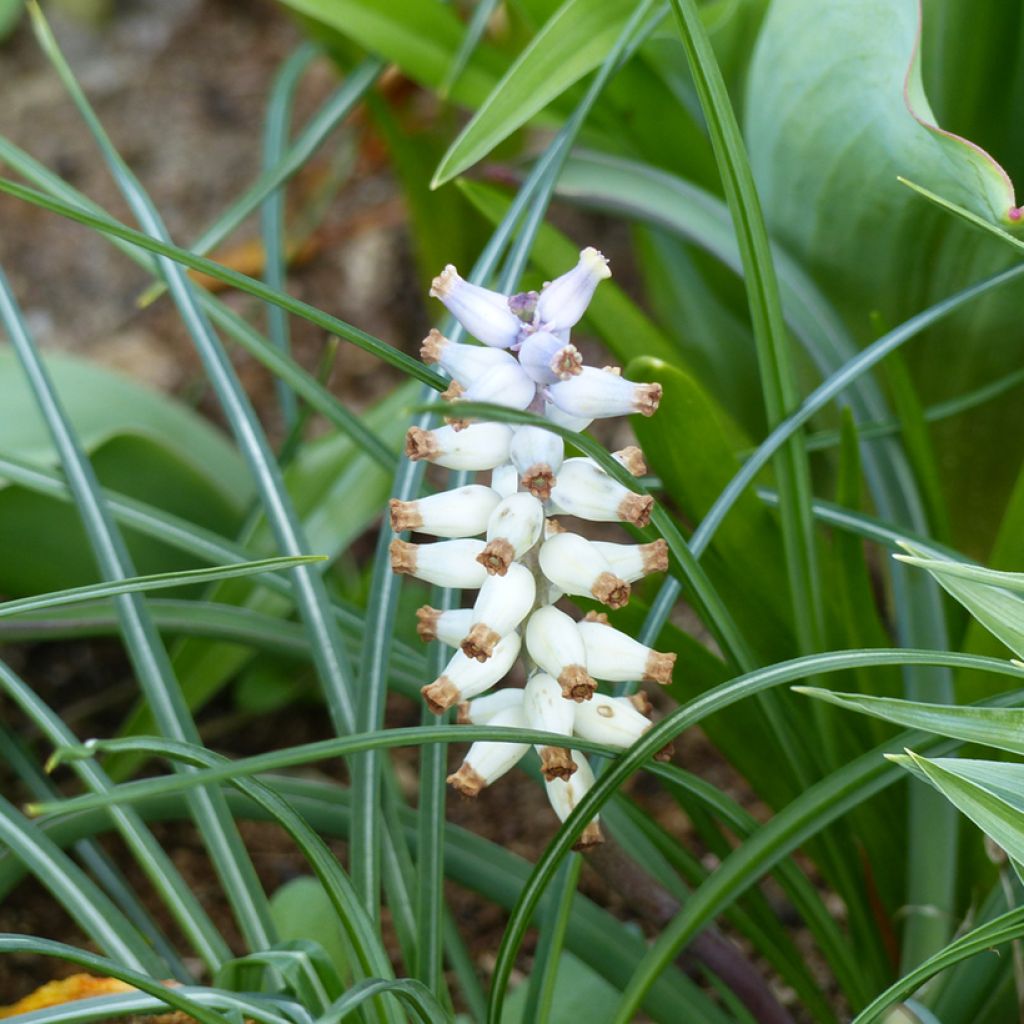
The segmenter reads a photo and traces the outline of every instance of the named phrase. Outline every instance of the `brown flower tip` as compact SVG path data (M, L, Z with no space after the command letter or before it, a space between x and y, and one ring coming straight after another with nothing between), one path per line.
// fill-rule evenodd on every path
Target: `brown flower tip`
M563 697L579 703L590 700L597 687L596 681L589 675L584 667L580 665L570 665L562 670L557 680L561 687Z
M469 797L475 797L486 785L486 781L468 762L464 762L455 773L448 776L446 781L462 794Z
M546 537L567 532L564 527L563 527L558 519L549 516L545 521L545 535Z
M603 843L604 839L600 826L596 818L586 826L572 849L577 852L583 852Z
M676 653L662 653L653 650L648 657L644 669L643 680L664 685L670 684L672 680L672 674L677 657Z
M610 365L606 365L601 368L602 371L609 373L616 376L622 376L622 371L621 367Z
M407 457L413 461L435 459L440 453L440 449L436 439L432 432L413 426L407 431L404 450Z
M591 589L591 594L600 602L607 605L614 610L623 607L628 603L630 595L630 584L610 572L606 571L598 575Z
M493 652L494 648L501 638L498 633L483 623L477 623L471 629L469 633L461 643L461 649L466 656L482 662L488 660Z
M417 620L417 634L424 643L430 642L437 639L437 624L442 612L428 605L419 607L416 612Z
M640 549L643 571L645 575L655 572L664 572L668 570L668 545L664 539L659 539L653 542L641 545Z
M583 360L581 353L573 344L568 344L556 352L550 365L552 372L561 380L566 380L582 372Z
M462 725L467 725L472 724L470 705L469 701L462 701L457 706L457 724Z
M674 743L670 741L654 755L654 760L660 762L665 763L671 761L675 751Z
M537 463L526 470L522 477L523 486L532 494L540 500L545 501L549 500L555 481L555 475L548 463Z
M621 521L630 523L641 528L649 525L651 510L653 506L653 498L649 495L640 495L631 493L624 498L619 505L617 513Z
M432 281L429 293L430 297L443 298L455 287L459 279L459 277L456 267L450 264L444 268L441 274L435 277Z
M396 538L391 542L389 550L390 554L392 571L399 574L415 574L417 564L418 546Z
M464 393L464 389L458 381L452 380L446 390L440 393L439 397L444 400L450 402L456 400Z
M646 694L642 690L628 696L629 700L637 711L646 716L651 713L653 706Z
M509 541L503 538L497 538L488 542L485 547L476 558L477 562L483 565L489 575L505 576L509 566L515 558L515 549Z
M423 525L423 519L419 509L417 501L404 501L397 499L390 499L389 506L391 528L396 533L413 530Z
M609 625L609 620L606 613L598 612L592 610L587 612L583 619L584 622L595 622L606 625Z
M447 677L442 675L432 683L421 688L421 693L430 710L435 714L441 714L459 701L460 693L455 684Z
M470 426L473 421L466 418L444 417L445 424L451 426L455 432L459 432Z
M652 416L657 410L661 400L663 389L661 384L655 383L637 384L634 399L636 411L647 417Z
M641 449L633 444L613 453L613 455L633 476L642 476L647 473L648 468Z
M437 363L440 359L444 348L450 342L436 329L432 329L421 344L420 353L420 357L423 362L429 365Z
M565 748L545 746L539 749L543 776L550 782L557 777L567 781L578 767L572 758L569 750Z

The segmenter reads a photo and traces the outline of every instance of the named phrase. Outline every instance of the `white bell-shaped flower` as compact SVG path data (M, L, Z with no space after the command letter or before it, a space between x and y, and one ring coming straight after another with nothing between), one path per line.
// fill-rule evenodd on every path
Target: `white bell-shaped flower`
M541 427L526 425L516 428L510 446L510 457L522 480L522 484L529 492L542 501L547 501L564 458L564 444L560 436Z
M561 734L569 738L573 733L575 703L564 698L561 685L554 677L544 671L532 674L524 689L522 708L526 723L529 728ZM556 777L567 778L577 769L568 748L563 746L538 745L537 749L541 760L543 774L546 780Z
M488 346L507 349L519 339L523 323L510 308L505 295L470 283L461 278L453 265L448 265L440 275L434 278L429 294L439 299L469 333Z
M551 605L537 609L530 617L526 625L525 638L528 652L539 667L558 681L564 698L576 701L588 700L596 688L596 682L585 669L586 654L583 642L575 623L570 616Z
M654 500L649 496L634 493L607 474L589 458L566 459L560 470L550 498L552 512L562 513L597 522L628 522L639 527L647 526Z
M432 711L438 714L462 701L468 700L490 689L508 673L517 658L521 645L518 633L512 632L503 637L496 647L491 658L484 662L469 658L460 650L454 654L439 677L432 683L421 688L421 694Z
M491 657L501 638L519 625L532 610L535 599L536 584L533 574L524 566L518 563L511 563L504 575L489 575L482 585L472 610L472 622L460 642L461 649L468 657L483 661Z
M493 783L517 764L530 746L524 743L497 741L476 741L471 747L458 771L447 777L447 782L466 796L476 796L480 790ZM511 728L523 728L525 724L521 706L508 706L496 712L486 724Z
M428 365L439 364L456 381L464 388L470 386L479 378L504 366L516 365L516 357L501 349L453 342L433 328L421 344L420 357Z
M560 820L564 821L592 787L595 780L593 772L585 757L579 751L571 750L571 756L578 769L568 780L557 777L545 782L545 788L550 803ZM583 850L604 842L597 815L586 826L574 846L575 851Z
M512 357L509 364L500 366L480 376L461 392L460 400L491 403L519 410L525 410L533 401L536 394L536 383Z
M519 349L518 356L521 366L532 380L540 384L550 384L563 380L580 373L583 365L582 356L574 345L547 331L538 331L526 336Z
M478 589L487 577L486 572L477 560L485 545L481 540L465 539L451 540L419 545L396 539L390 544L391 568L396 573L410 575L429 583L439 586L457 589Z
M508 461L512 432L508 426L499 423L481 422L459 429L450 425L431 430L411 426L406 434L405 455L413 461L425 460L442 467L457 470L488 470Z
M537 304L536 315L539 324L549 330L572 328L582 318L600 281L612 276L607 259L596 249L589 247L580 252L578 264L574 268L547 284L540 294Z
M472 608L441 610L425 605L417 609L417 634L422 642L427 643L435 640L451 647L458 648L472 624Z
M502 499L491 487L479 485L467 485L412 501L390 500L389 505L391 528L396 533L410 530L446 538L459 538L472 537L485 532L491 515Z
M596 678L612 682L622 682L638 680L666 685L670 683L677 654L658 652L609 625L605 616L591 612L585 619L577 624L577 630L584 642L587 670Z
M623 544L597 541L593 542L595 546L607 560L616 574L631 583L655 572L665 572L668 568L668 545L662 538L647 544Z
M487 527L487 544L480 558L488 573L503 575L514 560L519 558L534 546L542 533L544 520L544 508L540 501L530 493L518 492L507 497L496 506L489 517Z
M616 575L608 562L592 542L576 534L562 531L551 536L541 545L538 556L540 567L544 575L558 588L567 594L592 597L614 609L622 607L627 603L630 595L630 586L626 581Z
M548 399L563 412L575 417L605 418L638 413L645 416L652 416L657 409L662 395L662 385L655 383L635 383L607 370L584 366L579 374L547 386Z

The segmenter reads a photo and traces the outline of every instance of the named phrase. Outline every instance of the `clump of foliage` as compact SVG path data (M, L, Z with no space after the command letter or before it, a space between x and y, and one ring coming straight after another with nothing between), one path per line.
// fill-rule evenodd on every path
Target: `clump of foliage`
M1024 988L1016 957L981 955L1023 934L1024 808L1017 762L956 755L965 742L1021 755L1024 639L1019 330L1024 225L1011 183L1023 170L1021 17L1014 5L858 1L479 0L472 6L403 0L284 0L312 37L283 67L270 100L263 172L191 247L174 245L142 185L110 142L34 4L36 34L129 206L136 227L121 222L3 138L4 192L86 226L145 268L181 315L233 436L229 442L181 407L61 360L43 360L2 273L0 315L14 358L5 355L0 520L15 541L43 529L68 543L46 559L21 539L0 565L0 637L38 642L92 631L120 636L139 685L140 705L118 738L82 741L22 678L0 663L0 687L44 740L30 745L0 728L0 749L38 801L27 809L0 799L0 892L35 873L100 953L26 936L0 936L0 951L50 954L132 988L45 1012L47 1022L109 1018L173 1007L202 1022L388 1020L595 1021L904 1020L997 1024L1011 1016ZM604 281L573 331L600 339L631 379L650 382L633 427L651 471L636 477L578 422L548 422L565 451L633 496L632 538L669 570L664 579L635 579L629 608L609 599L609 626L676 662L662 717L625 747L521 720L449 723L447 690L413 727L387 728L386 695L418 696L452 656L417 646L400 597L429 600L431 629L460 606L450 587L432 593L391 572L389 499L401 530L426 496L423 455L445 416L490 426L496 444L543 425L517 398L524 356L497 386L439 403L449 378L362 330L286 294L282 195L288 180L361 102L385 139L407 203L423 291L438 265L475 262L463 285L519 298L510 308L518 346L529 294L573 264L578 247L547 218L552 202L601 213L633 260L631 290ZM466 743L541 747L538 781L597 758L598 769L534 864L445 820L447 746ZM285 714L301 673L311 681L338 738L230 761L199 742L204 704L236 679L247 714ZM366 415L356 416L289 355L287 316L301 317L402 372L409 380ZM188 819L201 837L246 949L234 951L152 835L148 815ZM267 896L237 829L246 818L275 821L295 842L314 876ZM484 979L444 900L446 878L473 890L509 914L493 967ZM697 725L766 813L753 816L728 790L655 755ZM230 339L275 374L290 442L275 452L227 357ZM342 83L292 140L284 130L295 83L321 47L339 67ZM259 281L205 255L259 209L267 267ZM97 840L118 832L184 939L177 949ZM584 857L625 895L654 941L575 890ZM187 274L189 268L261 300L271 309L266 335ZM648 812L626 783L647 772L690 823L684 838ZM560 323L532 366L580 379ZM419 748L416 806L402 798L388 750ZM343 757L349 783L312 781L285 768ZM521 474L512 457L517 492L550 502L556 476ZM77 773L82 794L61 799L43 768L62 763ZM418 85L414 105L377 87L388 66ZM490 553L505 567L534 546L497 532ZM526 981L510 986L528 928L540 927ZM137 778L143 756L171 763L170 775ZM199 596L173 601L144 592L184 583ZM377 530L373 559L351 557L355 540ZM533 654L552 680L582 660L544 662ZM314 413L331 428L310 441L304 428ZM381 938L384 907L394 932L393 949ZM347 839L347 867L327 845ZM609 843L594 843L597 814Z

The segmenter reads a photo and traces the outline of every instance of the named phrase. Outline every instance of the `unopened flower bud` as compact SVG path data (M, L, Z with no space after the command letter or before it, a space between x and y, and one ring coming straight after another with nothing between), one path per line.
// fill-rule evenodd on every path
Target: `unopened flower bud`
M665 572L668 568L668 545L662 538L650 543L637 545L594 541L594 545L606 558L616 574L630 583L655 572Z
M611 682L623 682L639 679L666 685L671 682L672 672L677 654L657 652L624 633L605 623L585 620L577 624L577 631L582 638L585 648L587 670L596 677Z
M617 461L634 476L644 476L649 471L641 449L634 444L612 453L612 457Z
M504 575L510 564L534 546L540 537L544 522L544 510L540 501L530 493L518 492L506 498L494 509L489 518L487 528L487 543L479 559L489 574Z
M557 733L570 738L573 733L575 703L564 698L561 685L553 676L544 672L537 672L530 677L523 691L523 712L528 728ZM543 776L549 780L556 777L567 778L577 769L566 747L539 745L537 749L541 759Z
M515 430L510 447L510 457L522 478L522 485L541 501L548 501L564 456L564 443L558 435L539 427L524 424Z
M468 700L488 690L505 676L515 661L521 646L521 641L517 632L508 633L496 646L492 656L485 663L469 658L460 650L455 653L440 676L432 683L421 688L421 693L431 710L437 715L460 702Z
M568 780L557 778L545 782L546 791L550 804L562 822L566 819L594 784L594 774L585 757L579 751L571 750L571 756L578 769ZM598 816L595 816L584 829L573 848L579 852L603 842Z
M517 317L526 324L531 324L534 318L539 297L539 293L534 291L511 294L508 299L508 306Z
M579 374L549 386L547 392L551 402L564 412L577 417L605 418L636 413L650 417L657 410L662 394L662 385L655 383L634 383L616 374L591 367L584 367Z
M474 589L481 587L487 576L486 572L476 559L485 546L482 540L462 539L437 542L431 544L419 545L396 539L390 544L390 551L392 570L397 573L411 575L426 582L447 588Z
M607 259L596 249L589 247L581 251L577 265L571 270L551 282L542 290L537 305L537 318L539 323L550 330L571 328L582 318L598 284L611 275Z
M428 431L415 426L408 429L405 445L405 453L412 461L425 460L446 468L458 470L481 470L492 469L508 460L512 431L504 424L489 422L474 423L461 431L447 426Z
M474 742L458 771L448 776L446 781L466 796L475 796L485 787L490 785L511 769L519 761L529 748L529 744L488 740ZM509 728L524 728L525 722L521 707L511 706L496 713L487 724Z
M429 294L439 299L469 333L488 346L506 349L517 341L523 323L510 309L505 295L470 283L461 278L453 265L448 265L440 275L434 278Z
M583 360L579 350L572 344L564 341L556 335L546 331L538 331L532 334L527 335L520 348L518 355L521 366L533 381L542 384L550 384L576 375L581 372Z
M585 417L570 415L551 402L545 402L544 411L544 416L554 424L568 430L582 432L592 423L594 416Z
M471 537L485 532L491 514L501 501L500 496L491 488L480 485L468 485L442 492L412 501L401 501L393 498L389 503L391 527L395 533L411 530L440 537L455 538Z
M575 458L564 461L551 495L552 510L592 521L607 522L629 522L641 528L649 523L653 499L648 495L639 495L629 490L598 467L588 458Z
M608 562L592 542L576 534L565 532L550 537L543 543L539 551L539 562L542 572L553 584L566 593L579 596L590 596L614 609L622 607L629 601L630 587L626 581L616 575Z
M521 709L523 701L523 689L519 687L507 687L459 704L457 724L489 725L498 713L509 708Z
M440 610L424 604L417 611L417 634L424 643L436 640L449 646L458 648L462 639L471 627L473 612L472 608Z
M568 615L551 605L547 605L534 612L527 622L525 638L530 657L548 674L554 677L560 685L563 697L577 701L588 700L596 688L596 682L587 672L585 666L586 654L582 639L575 623Z
M420 355L425 364L440 364L456 382L465 388L486 374L508 365L516 365L515 357L505 350L453 342L433 328L421 345Z
M513 357L508 364L503 364L483 374L466 387L460 398L466 401L487 402L519 410L526 409L534 399L536 392L536 384Z
M526 567L518 563L512 563L507 567L507 572L499 576L488 576L482 585L473 608L470 626L460 642L461 649L468 657L483 661L490 658L501 638L517 627L533 608L536 586L534 576Z

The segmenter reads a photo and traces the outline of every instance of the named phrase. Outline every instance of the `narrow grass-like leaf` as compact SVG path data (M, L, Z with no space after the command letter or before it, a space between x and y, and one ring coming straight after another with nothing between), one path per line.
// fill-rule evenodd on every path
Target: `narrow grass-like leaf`
M21 860L92 941L120 962L136 970L144 971L151 977L160 975L163 969L162 961L149 947L144 938L113 903L78 866L31 822L25 819L11 803L0 797L0 843Z
M386 994L393 996L409 1006L416 1018L426 1024L437 1024L449 1019L449 1015L442 1007L427 987L415 979L367 979L353 986L318 1018L316 1024L338 1024L356 1011L367 1000Z
M280 67L272 84L263 133L262 157L264 174L270 174L281 161L288 143L292 108L296 90L302 76L318 51L312 43L304 43ZM264 258L263 278L268 286L279 291L284 291L287 239L285 228L285 191L282 182L270 190L260 206L260 227ZM266 313L268 338L272 345L285 354L290 354L290 339L287 315L279 306L267 306ZM275 384L283 421L290 431L294 428L297 416L296 396L282 379L276 377Z
M744 145L723 78L694 0L672 0L672 6L704 116L736 231L760 367L766 414L770 427L778 424L799 399L769 240ZM820 649L823 641L822 605L810 505L809 471L801 437L793 432L774 462L779 481L781 521L799 644L802 654Z
M162 847L131 808L111 807L110 817L139 866L162 899L193 948L210 970L214 970L231 955L229 948L203 908ZM46 739L56 747L77 743L77 739L56 713L4 663L0 662L0 689L13 701ZM96 793L111 789L111 780L99 766L90 761L77 762L73 769L83 783Z
M301 555L266 559L208 568L125 578L121 580L68 589L0 603L0 618L42 609L79 603L83 601L151 590L156 590L209 582L216 580L263 574L323 561L327 557L320 555Z
M447 99L453 87L465 69L474 50L484 35L489 20L498 6L499 0L478 0L474 8L458 48L437 90L438 96Z
M83 452L27 329L4 275L0 269L0 316L34 392L57 452L99 568L106 579L117 582L133 575L132 565L123 540L103 502L93 468ZM201 791L192 797L197 823L216 870L225 887L236 918L248 941L255 946L266 945L270 936L269 914L263 893L242 841L221 800L213 795ZM145 609L144 599L135 592L116 597L124 642L144 692L163 733L178 739L198 739L198 732L186 706L163 645Z

